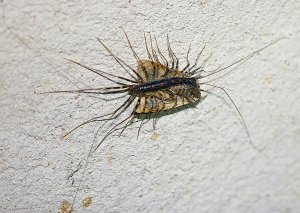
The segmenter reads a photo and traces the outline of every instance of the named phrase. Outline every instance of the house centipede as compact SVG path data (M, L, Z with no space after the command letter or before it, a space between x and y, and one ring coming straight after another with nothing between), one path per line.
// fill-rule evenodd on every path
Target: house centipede
M281 39L275 41L228 65L220 69L214 70L205 75L202 75L205 65L211 56L210 54L198 67L199 60L205 48L205 44L198 54L195 61L192 65L189 60L190 46L186 55L186 64L184 68L180 69L179 64L179 59L172 50L168 34L167 37L167 45L168 57L163 55L155 37L153 40L150 33L148 40L144 32L144 42L148 58L146 59L141 59L136 52L133 47L126 32L124 31L125 36L130 49L137 64L137 69L133 68L109 49L100 38L97 38L98 42L103 46L110 55L130 77L129 78L96 69L70 59L65 59L71 62L90 71L107 80L115 84L108 87L90 88L71 90L60 90L40 93L40 94L51 93L75 93L101 95L107 95L123 93L129 96L124 102L111 112L106 114L94 117L83 122L73 128L62 136L64 138L80 127L95 122L107 122L118 118L128 108L133 105L133 111L127 117L116 124L108 130L106 134L93 151L97 150L104 140L116 131L120 131L119 136L121 136L127 127L137 118L140 122L137 135L138 137L145 120L153 119L153 130L155 130L156 118L163 112L182 109L198 103L203 99L202 93L213 94L212 92L201 88L200 85L204 85L219 89L227 96L237 112L245 129L250 143L253 148L258 150L252 142L248 128L244 119L240 111L228 93L224 88L205 82L199 82L203 79L221 72L252 57L263 50L277 42Z

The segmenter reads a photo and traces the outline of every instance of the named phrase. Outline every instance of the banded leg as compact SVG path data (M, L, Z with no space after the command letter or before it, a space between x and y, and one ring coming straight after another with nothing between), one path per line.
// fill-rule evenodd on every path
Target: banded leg
M188 58L191 47L191 44L190 44L188 49L186 57L187 65L183 68L182 72L185 72L187 68L188 69L190 65L189 59Z
M198 62L200 58L200 57L202 54L206 46L206 43L203 48L201 50L196 59L194 64L193 65L193 66L188 69L187 68L187 72L189 72L194 69L195 65L196 67Z
M77 129L79 129L78 128L90 123L95 122L107 121L112 120L119 116L124 110L129 107L130 104L134 101L135 97L130 96L127 100L124 101L122 105L117 108L117 109L110 113L104 114L106 115L97 116L88 120L83 122L72 129L68 132L63 135L62 138L64 138ZM106 116L110 116L109 118L105 118L103 117L108 117ZM123 107L124 109L122 109Z
M128 74L134 79L135 79L135 81L139 82L143 82L142 78L141 77L137 72L137 71L132 68L121 59L117 56L102 42L100 38L97 38L97 39L100 43L109 53L115 60L126 72ZM129 70L131 70L137 77L137 78L131 74Z
M117 78L121 80L124 80L128 82L135 83L139 83L136 81L134 81L130 79L119 76L102 71L101 70L92 68L88 66L75 61L70 59L65 58L65 59L78 65L98 75L110 81L120 85L126 85L126 84L119 82L116 81L104 75L106 75L111 76Z

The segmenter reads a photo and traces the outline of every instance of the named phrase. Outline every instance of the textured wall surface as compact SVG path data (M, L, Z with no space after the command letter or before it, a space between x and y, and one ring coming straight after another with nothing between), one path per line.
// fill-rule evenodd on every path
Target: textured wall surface
M196 1L168 0L164 1L126 0L81 1L1 0L0 34L0 212L68 212L73 204L73 212L300 212L300 39L300 0L283 1L233 0ZM61 135L85 120L111 111L125 99L110 99L117 96L91 96L71 94L37 94L35 92L111 85L108 81L66 61L64 57L70 58L111 73L126 75L94 37L99 37L126 62L135 68L136 63L125 39L123 28L127 32L133 45L140 56L146 56L143 40L144 31L156 37L162 50L166 54L166 35L169 35L174 52L181 58L181 68L185 65L185 56L190 43L191 47L190 59L194 59L206 42L205 56L214 53L204 69L209 71L229 64L280 38L286 37L235 68L227 75L210 82L226 89L243 115L254 143L262 152L260 153L251 146L238 114L224 93L216 89L201 102L196 107L161 117L158 121L156 135L152 130L152 122L145 123L137 140L137 125L130 126L121 137L114 135L110 137L94 152L87 157L91 146L99 143L109 128L128 114L130 109L112 123L108 123L96 134L101 123L92 123L77 130L66 139L60 139Z

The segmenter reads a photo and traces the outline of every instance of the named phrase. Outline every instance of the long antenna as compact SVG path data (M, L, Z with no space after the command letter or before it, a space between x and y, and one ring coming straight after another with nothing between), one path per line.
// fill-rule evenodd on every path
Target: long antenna
M220 72L233 66L241 62L249 59L255 55L255 54L259 53L265 49L278 42L281 40L287 38L285 37L278 39L263 47L242 58L227 66L221 69L214 71L213 72L208 74L204 76L195 76L195 78L199 79L207 77L215 74Z
M236 105L233 100L225 89L221 87L215 85L204 83L204 85L213 86L211 87L217 88L224 92L227 97L229 98L230 102L231 102L238 113L240 118L241 118L242 122L242 124L243 124L247 134L247 136L249 140L250 145L256 150L257 150L260 154L262 150L259 150L254 144L251 138L250 133L247 126L243 116L242 115L240 111ZM211 95L211 92L204 90L200 90L207 93L210 93Z

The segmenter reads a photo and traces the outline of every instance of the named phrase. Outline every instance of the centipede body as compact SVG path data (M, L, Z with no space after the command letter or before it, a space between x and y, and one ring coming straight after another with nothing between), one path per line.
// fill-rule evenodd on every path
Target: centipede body
M114 132L120 130L121 135L134 119L138 119L144 114L144 118L153 118L153 120L163 112L173 110L180 107L198 103L202 98L201 93L205 92L209 94L212 92L201 88L201 85L206 85L219 89L225 93L237 111L245 128L250 141L253 147L249 132L243 117L239 110L225 89L221 87L207 83L198 81L207 77L223 71L241 62L250 58L255 54L275 43L276 41L260 49L221 69L212 71L209 74L203 75L204 68L211 55L202 61L201 65L198 65L199 60L205 48L205 44L198 54L193 65L189 61L190 46L187 52L185 67L180 68L178 58L172 51L168 35L167 38L167 46L168 56L162 54L158 45L156 39L148 38L144 33L144 40L148 59L140 58L134 49L125 31L124 32L128 43L137 64L135 68L133 68L115 54L105 45L101 39L97 38L101 45L107 50L110 55L125 72L129 77L112 74L108 72L93 68L75 61L68 59L70 61L115 84L108 87L90 88L75 90L64 90L48 92L46 93L76 93L106 95L124 93L128 95L127 99L119 106L109 113L92 118L78 125L63 136L66 136L80 127L93 122L107 122L116 119L130 106L134 106L129 116L119 122L110 129L108 131L96 148L96 150L106 138ZM142 119L139 131L144 122Z

